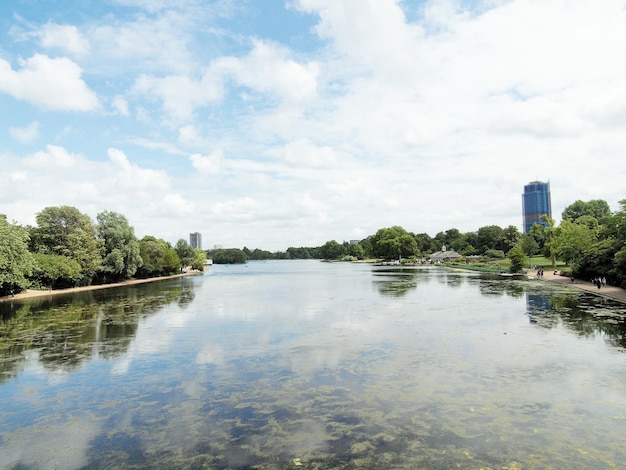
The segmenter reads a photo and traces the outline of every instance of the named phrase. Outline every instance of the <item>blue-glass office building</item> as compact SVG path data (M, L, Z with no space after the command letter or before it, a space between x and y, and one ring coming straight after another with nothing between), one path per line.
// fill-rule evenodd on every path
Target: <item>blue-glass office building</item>
M545 222L541 220L541 215L546 215L552 219L551 206L550 183L546 182L533 181L524 186L524 194L522 195L523 209L523 232L527 234L534 223L539 223L546 226Z

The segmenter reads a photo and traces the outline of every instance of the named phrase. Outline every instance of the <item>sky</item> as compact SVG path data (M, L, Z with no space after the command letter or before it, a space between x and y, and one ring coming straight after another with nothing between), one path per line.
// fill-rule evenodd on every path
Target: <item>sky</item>
M550 181L553 217L559 223L563 209L577 200L603 199L616 211L626 191L626 0L100 0L14 0L0 2L0 212L19 224L35 224L35 215L47 206L71 205L92 217L105 210L123 213L139 238L149 234L173 243L193 232L202 233L203 247L256 248L272 251L366 238L381 228L399 225L411 232L434 235L452 228L468 233L488 225L522 227L522 187L532 181Z

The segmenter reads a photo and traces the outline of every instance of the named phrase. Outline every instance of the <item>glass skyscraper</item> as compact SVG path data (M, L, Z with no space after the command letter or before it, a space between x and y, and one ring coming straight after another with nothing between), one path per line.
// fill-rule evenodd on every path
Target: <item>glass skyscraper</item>
M523 209L523 232L527 234L534 223L539 223L545 226L548 224L541 220L541 216L546 215L552 219L551 206L550 183L546 182L533 181L524 186L524 194L522 195Z
M189 234L190 242L191 247L195 249L196 248L202 249L202 237L201 233L195 232Z

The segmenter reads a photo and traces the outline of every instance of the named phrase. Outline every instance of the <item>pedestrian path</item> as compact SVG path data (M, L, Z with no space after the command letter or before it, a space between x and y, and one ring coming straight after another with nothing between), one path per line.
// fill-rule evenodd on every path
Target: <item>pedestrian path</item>
M545 268L543 278L544 280L567 285L599 295L626 303L626 290L615 286L610 286L608 285L599 289L589 280L575 279L573 285L570 278L557 274ZM536 275L536 271L529 271L528 275Z

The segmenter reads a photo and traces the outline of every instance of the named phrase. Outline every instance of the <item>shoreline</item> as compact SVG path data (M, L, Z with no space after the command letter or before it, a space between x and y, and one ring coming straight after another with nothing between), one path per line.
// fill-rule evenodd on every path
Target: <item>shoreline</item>
M552 270L548 271L544 271L543 280L550 282L568 286L574 288L613 300L626 304L626 290L619 287L607 285L599 289L589 281L585 281L575 278L573 284L570 278L556 274L556 276ZM526 272L528 274L533 270L530 270Z
M0 297L0 302L4 302L18 300L40 297L75 293L79 292L97 290L141 284L161 281L189 276L202 274L202 271L190 271L184 273L166 276L148 278L142 279L136 278L132 278L128 280L114 283L94 285L85 286L62 289L46 290L27 289L13 296L6 296Z

